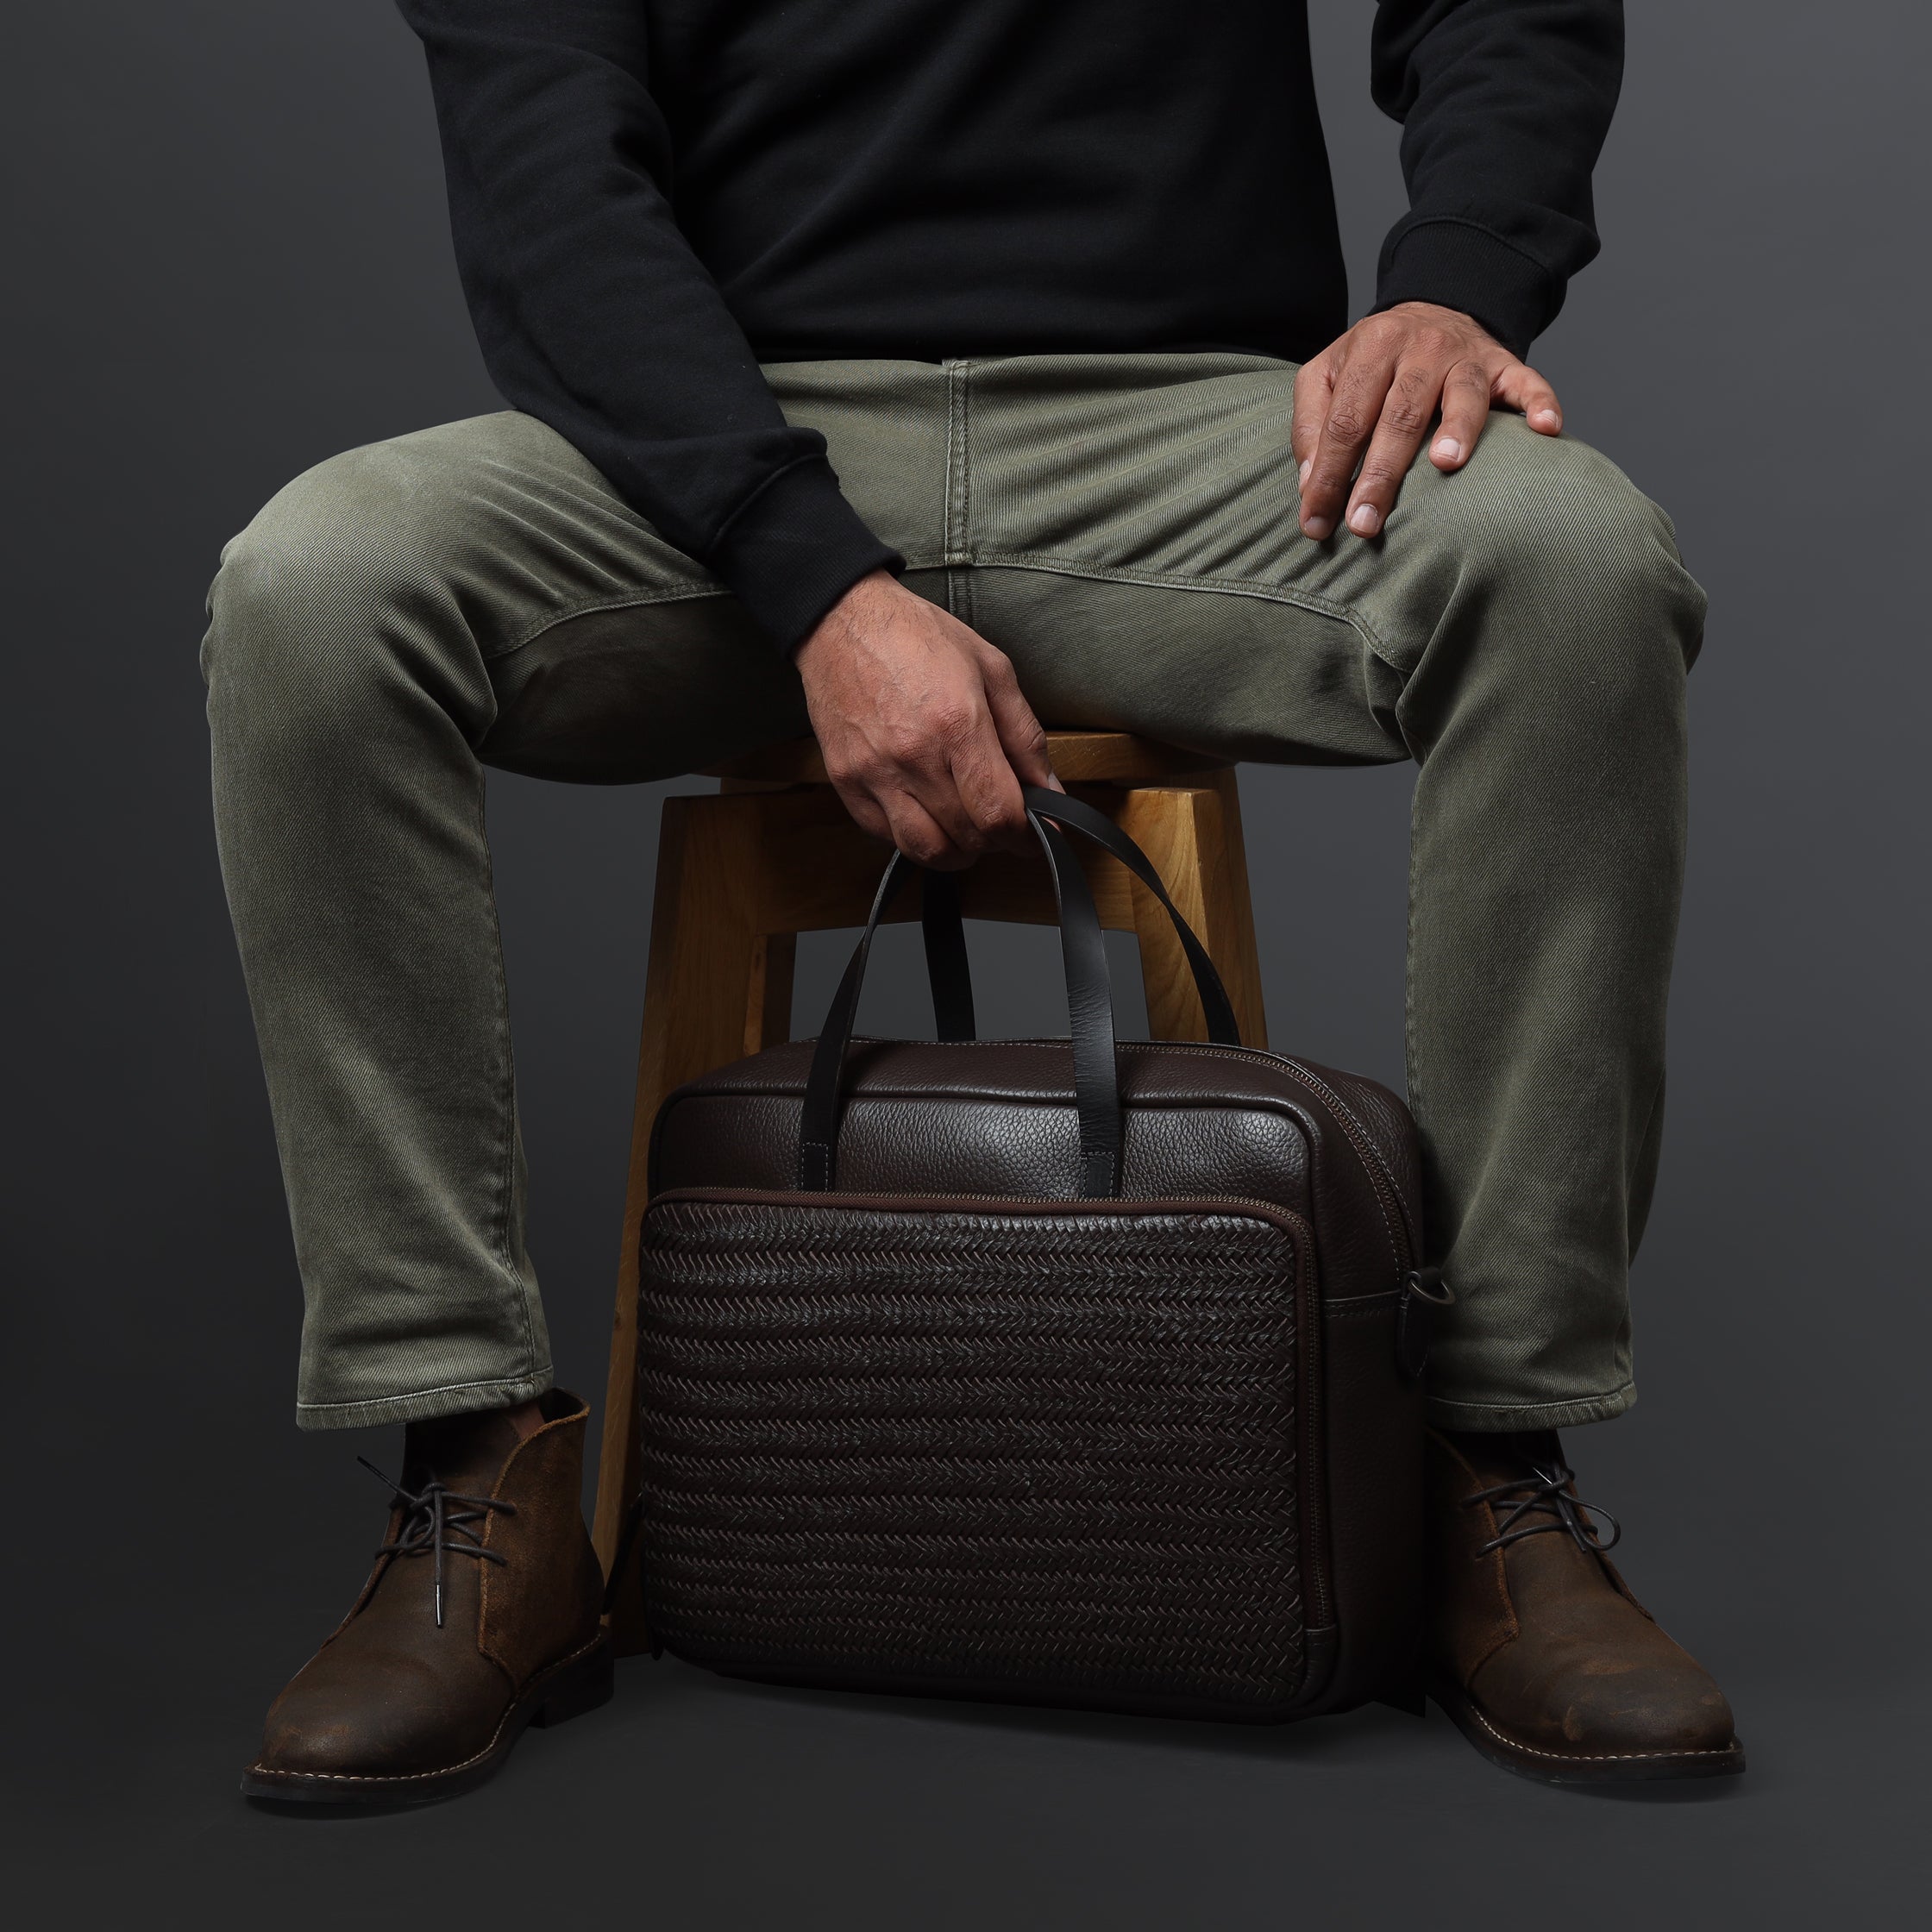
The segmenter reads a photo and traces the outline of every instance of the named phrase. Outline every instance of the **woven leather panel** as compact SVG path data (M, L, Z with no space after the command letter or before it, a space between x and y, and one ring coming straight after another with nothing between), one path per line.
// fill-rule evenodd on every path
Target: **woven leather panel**
M644 1225L640 1333L646 1620L667 1648L712 1667L810 1681L1261 1713L1291 1702L1304 1676L1295 1452L1296 1248L1287 1228L1237 1211L1141 1211L1105 1203L1042 1211L899 1208L795 1196L762 1202L660 1200Z

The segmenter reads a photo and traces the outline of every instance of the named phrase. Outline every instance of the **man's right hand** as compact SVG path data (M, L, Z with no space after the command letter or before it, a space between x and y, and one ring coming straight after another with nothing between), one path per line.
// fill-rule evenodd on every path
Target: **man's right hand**
M1009 659L966 625L879 570L855 582L795 651L812 723L832 784L858 824L924 865L957 870L993 847L1025 848L1032 844L1020 793L1021 782L1061 790L1048 760L1045 735L1021 693Z

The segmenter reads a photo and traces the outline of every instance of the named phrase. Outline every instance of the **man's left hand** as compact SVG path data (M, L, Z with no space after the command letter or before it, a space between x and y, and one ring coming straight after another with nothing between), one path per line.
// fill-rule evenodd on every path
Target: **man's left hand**
M1446 474L1467 462L1494 405L1520 411L1536 432L1553 436L1562 430L1561 406L1548 383L1464 313L1431 304L1411 301L1365 318L1302 367L1295 386L1292 442L1301 479L1300 527L1311 539L1326 540L1343 520L1358 536L1373 536L1381 530L1438 409L1442 421L1430 444L1431 461Z

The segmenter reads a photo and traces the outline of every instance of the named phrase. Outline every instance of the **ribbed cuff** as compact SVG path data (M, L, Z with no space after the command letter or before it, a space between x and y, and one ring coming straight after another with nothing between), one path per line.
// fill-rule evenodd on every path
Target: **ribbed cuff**
M1453 217L1427 217L1394 229L1384 245L1379 266L1374 313L1410 300L1432 303L1469 314L1520 358L1559 311L1565 291L1563 282L1537 261L1484 228Z
M737 507L705 559L778 648L787 652L797 646L850 585L876 568L902 569L905 559L872 534L842 493L835 474L824 456L811 456L779 471Z

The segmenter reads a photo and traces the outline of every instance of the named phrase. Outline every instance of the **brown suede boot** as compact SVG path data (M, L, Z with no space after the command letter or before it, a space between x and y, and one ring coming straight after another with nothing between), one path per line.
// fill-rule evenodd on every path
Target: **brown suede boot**
M587 1409L579 1399L555 1391L543 1398L543 1426L524 1441L503 1411L410 1425L390 1532L361 1595L346 1619L271 1707L260 1756L242 1774L242 1792L252 1797L317 1803L418 1803L458 1794L486 1781L503 1763L525 1725L558 1723L607 1701L612 1691L612 1653L599 1625L602 1576L583 1523L579 1496Z
M1431 1694L1479 1752L1502 1767L1547 1783L1569 1784L1697 1777L1742 1772L1745 1761L1727 1701L1710 1677L1654 1622L1609 1561L1596 1525L1603 1513L1578 1501L1556 1433L1447 1435L1431 1431L1428 1447L1429 1685Z

